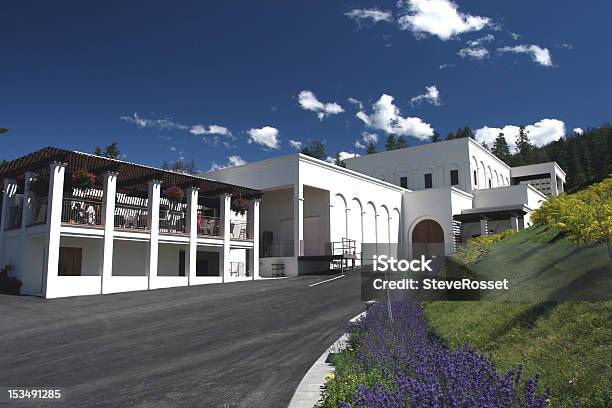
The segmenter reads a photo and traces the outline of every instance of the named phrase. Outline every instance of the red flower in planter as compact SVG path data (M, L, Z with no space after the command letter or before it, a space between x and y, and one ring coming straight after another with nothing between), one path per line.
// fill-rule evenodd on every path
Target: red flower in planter
M95 185L96 181L96 177L94 173L89 171L86 169L79 169L73 174L72 179L74 186L78 188L91 188Z
M170 186L164 190L164 196L170 200L172 201L179 202L183 200L185 194L183 189L177 186Z

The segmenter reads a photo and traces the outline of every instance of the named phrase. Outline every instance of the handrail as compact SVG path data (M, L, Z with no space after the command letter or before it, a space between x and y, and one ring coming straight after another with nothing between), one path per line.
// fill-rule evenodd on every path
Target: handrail
M220 230L221 222L221 218L217 217L214 217L198 215L197 218L197 234L201 236L220 236L221 228Z
M101 225L101 223L102 202L78 198L69 198L65 197L62 204L62 214L61 221L64 223L86 225Z
M244 221L234 220L230 220L230 235L231 239L239 239L246 240L253 238L249 236L248 226L248 222Z
M114 219L114 228L127 229L148 230L148 209L145 207L129 204L121 204L117 203L115 206Z
M286 241L265 241L261 243L260 250L260 258L273 257L290 257L294 256L294 240L288 240Z

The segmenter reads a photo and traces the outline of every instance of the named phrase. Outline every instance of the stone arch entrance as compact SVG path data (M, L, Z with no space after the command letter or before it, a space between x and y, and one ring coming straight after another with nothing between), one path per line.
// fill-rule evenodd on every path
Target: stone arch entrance
M439 223L430 219L420 221L413 229L412 234L412 257L414 258L421 255L430 256L436 255L444 256L445 252L444 247L444 233L442 228Z

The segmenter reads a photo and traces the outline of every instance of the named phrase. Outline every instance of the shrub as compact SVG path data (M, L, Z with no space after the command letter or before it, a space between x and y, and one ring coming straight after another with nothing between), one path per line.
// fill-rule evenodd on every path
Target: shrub
M175 202L179 202L183 200L185 194L184 190L180 187L173 185L174 186L170 186L164 190L164 196L168 199Z
M492 244L513 234L514 230L507 230L507 231L497 234L476 237L469 239L466 245L462 247L450 257L455 261L461 265L470 268L489 252Z
M373 384L358 384L350 399L344 399L339 403L330 392L341 387L330 383L342 381L343 369L326 387L322 406L365 407L441 407L542 408L548 405L549 393L539 393L539 378L528 378L523 384L521 368L507 371L504 375L499 375L491 358L479 354L469 346L460 347L455 350L448 350L438 341L429 336L427 324L421 307L417 303L403 302L392 302L393 321L387 315L387 305L379 303L371 307L363 320L350 328L351 333L356 333L354 360L356 371L362 373L380 373L384 379ZM349 379L348 384L354 383Z
M96 177L94 173L89 171L86 169L78 169L72 176L73 186L77 188L88 189L86 188L91 188L95 185L96 181Z

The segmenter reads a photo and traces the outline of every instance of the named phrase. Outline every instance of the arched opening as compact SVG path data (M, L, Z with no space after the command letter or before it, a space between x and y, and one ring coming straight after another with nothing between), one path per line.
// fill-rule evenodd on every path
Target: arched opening
M414 228L412 232L412 257L414 258L421 255L430 256L437 255L444 256L444 233L442 228L439 223L430 219L425 219L427 220L420 221Z

